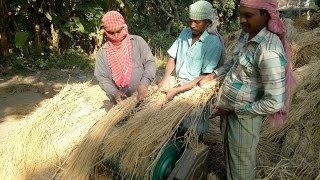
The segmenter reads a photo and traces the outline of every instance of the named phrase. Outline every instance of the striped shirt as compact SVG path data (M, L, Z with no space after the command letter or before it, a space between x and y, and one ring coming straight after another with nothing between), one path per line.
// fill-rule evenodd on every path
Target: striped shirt
M226 75L224 82L222 84L217 101L217 105L228 105L234 107L235 111L238 116L255 115L263 115L272 114L283 108L285 97L285 71L286 61L284 49L278 36L264 28L253 38L248 41L248 34L244 33L241 33L238 43L233 52L234 54L233 59L220 68L214 71L219 76Z

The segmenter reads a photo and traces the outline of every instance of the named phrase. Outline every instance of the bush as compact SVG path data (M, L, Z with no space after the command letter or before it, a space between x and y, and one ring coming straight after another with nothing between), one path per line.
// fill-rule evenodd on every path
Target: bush
M28 57L22 56L12 56L8 61L9 63L6 68L2 74L10 74L14 73L23 74L27 72L40 70L57 69L77 69L89 71L93 70L95 61L89 58L89 56L82 51L74 49L68 49L64 54L58 55L51 53L46 54L42 53L39 55L33 55Z

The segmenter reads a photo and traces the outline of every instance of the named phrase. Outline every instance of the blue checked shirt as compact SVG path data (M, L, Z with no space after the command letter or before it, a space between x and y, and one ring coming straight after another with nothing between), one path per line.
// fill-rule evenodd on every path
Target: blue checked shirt
M217 101L217 105L228 105L234 107L235 111L238 116L255 115L263 115L272 114L282 109L284 105L285 93L285 71L286 61L284 49L282 43L277 35L264 28L255 37L248 41L248 34L244 33L241 33L238 43L233 52L233 59L220 68L214 71L219 76L226 75L225 79L221 86Z

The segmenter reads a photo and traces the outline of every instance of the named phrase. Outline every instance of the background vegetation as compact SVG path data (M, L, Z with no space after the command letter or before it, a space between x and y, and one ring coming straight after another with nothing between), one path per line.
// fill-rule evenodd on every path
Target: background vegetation
M104 32L101 20L103 14L109 10L116 10L120 12L124 15L129 26L130 33L139 35L145 38L151 47L154 53L161 55L171 44L188 21L188 6L196 0L91 0L17 0L13 1L5 0L0 0L0 70L2 73L7 72L12 72L12 70L27 69L32 71L38 69L61 68L69 68L92 69L94 62L92 59L97 51L104 42ZM214 0L209 2L211 2L218 11L221 23L220 30L222 34L239 30L238 11L239 0ZM284 6L290 6L310 2L307 0L283 0L279 2ZM320 2L316 0L311 2L313 5Z

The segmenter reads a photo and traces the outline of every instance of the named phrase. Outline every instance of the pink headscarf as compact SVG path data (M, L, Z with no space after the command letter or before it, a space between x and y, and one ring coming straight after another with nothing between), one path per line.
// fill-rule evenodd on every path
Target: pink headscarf
M129 85L131 78L132 69L131 44L127 26L122 15L116 11L108 11L104 16L102 20L105 28L107 39L107 57L108 63L111 69L113 79L118 87L125 87ZM121 33L114 35L110 34L107 32L117 30L122 27Z
M284 24L281 20L279 14L278 8L278 4L276 0L241 0L239 5L246 7L258 9L263 9L267 10L271 18L270 19L268 23L268 30L278 35L283 44L283 45L286 55L287 62L285 70L286 79L285 86L285 104L283 109L269 116L270 121L271 120L272 125L278 126L282 125L289 111L290 98L290 94L289 90L294 86L296 82L294 77L293 74L291 66L291 56L290 47L288 43L288 41L286 37L286 32Z

